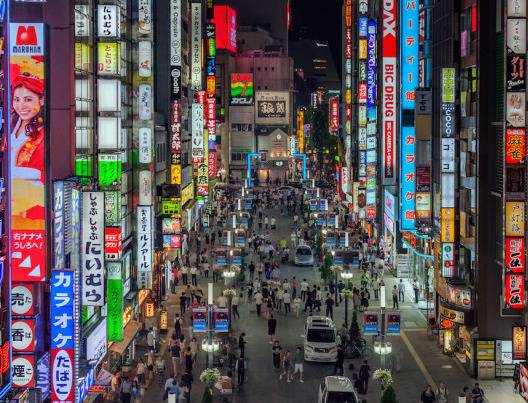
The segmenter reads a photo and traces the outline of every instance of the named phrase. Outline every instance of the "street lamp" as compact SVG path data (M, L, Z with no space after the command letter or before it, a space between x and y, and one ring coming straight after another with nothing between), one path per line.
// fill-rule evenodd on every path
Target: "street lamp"
M348 329L348 299L352 296L352 292L348 289L344 289L343 293L345 301L345 325ZM340 273L342 279L343 279L347 282L353 278L353 272L349 270L345 270Z
M380 334L382 340L374 342L374 352L380 355L381 367L383 369L385 368L386 358L387 355L391 354L392 350L392 346L391 342L385 342L385 326L386 318L385 311L386 307L385 296L386 292L384 284L380 284L380 306L381 326L381 330Z

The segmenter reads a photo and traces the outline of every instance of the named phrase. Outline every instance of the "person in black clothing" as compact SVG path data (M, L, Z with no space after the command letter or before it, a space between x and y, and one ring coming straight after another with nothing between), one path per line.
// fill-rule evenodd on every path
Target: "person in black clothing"
M332 319L333 319L333 309L334 301L330 295L331 294L327 294L327 297L325 301L326 307L326 316Z
M370 376L370 374L371 370L367 360L364 360L363 363L360 368L359 373L359 378L362 383L362 392L366 394L368 390L368 383Z
M276 327L277 325L277 321L274 317L273 314L271 314L269 319L268 320L268 334L270 338L270 343L273 343L275 338Z
M243 355L241 355L237 360L236 365L238 386L240 386L243 384L245 376L245 360Z
M249 266L250 275L250 279L253 279L254 278L255 266L254 262L252 260ZM255 240L254 242L256 242Z
M334 369L334 374L342 376L344 375L344 352L341 346L338 346L337 353L337 358Z
M244 332L239 336L239 340L238 343L240 351L240 355L241 357L245 357L245 346L247 343L245 340L245 334Z
M190 400L192 385L194 379L192 374L188 372L186 372L186 373L182 375L181 380L184 386L188 388L188 393L186 397L188 403L190 403L191 400Z
M180 297L180 315L183 317L185 315L186 309L186 297L184 292L183 292Z

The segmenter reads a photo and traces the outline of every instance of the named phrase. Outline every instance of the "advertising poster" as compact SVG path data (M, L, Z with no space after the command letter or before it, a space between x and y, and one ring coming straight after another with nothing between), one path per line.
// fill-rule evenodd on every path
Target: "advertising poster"
M371 335L378 335L379 312L364 312L363 317L364 321L363 326L363 334L364 336Z
M229 330L229 312L228 308L221 308L215 307L214 310L214 331L217 332L228 332Z
M231 79L230 98L232 106L245 105L253 105L254 98L253 73L231 73Z
M9 53L10 75L10 89L12 100L9 120L9 166L11 197L11 230L12 282L45 281L46 271L45 188L46 123L44 119L46 106L45 69L45 61L44 24L26 24L10 23L10 46Z
M527 357L527 326L512 326L512 360L518 360L525 361Z
M272 92L256 92L256 109L255 123L260 124L285 125L289 125L290 96L288 92L274 91Z
M123 301L122 266L121 262L107 262L107 301L108 311L107 309L108 339L109 342L115 342L123 340Z
M506 237L505 240L505 264L507 271L515 273L524 273L525 268L525 242L524 238L518 237Z
M525 283L524 274L519 274L509 273L505 274L504 285L504 302L506 308L515 309L523 309L525 305Z
M391 335L398 335L400 334L401 326L401 317L400 313L396 312L387 312L387 323L386 334Z
M511 201L506 203L505 232L507 237L511 236L514 237L523 237L525 233L525 206L524 202Z
M207 307L192 307L193 328L193 332L198 333L205 333L207 330L207 324L208 314Z
M152 251L153 245L152 208L147 206L137 206L137 268L138 272L152 272L152 261L153 255Z

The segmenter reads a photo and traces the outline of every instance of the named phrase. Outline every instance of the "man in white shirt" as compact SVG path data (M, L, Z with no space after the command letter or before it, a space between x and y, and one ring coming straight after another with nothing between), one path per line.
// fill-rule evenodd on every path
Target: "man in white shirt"
M306 295L308 288L308 282L305 280L307 279L303 279L300 284L301 297L302 301L305 301L306 297Z
M240 315L238 309L238 307L240 299L238 295L236 294L234 295L233 295L231 303L231 308L234 320L235 319L240 319Z
M405 284L404 284L402 279L400 279L400 281L398 284L398 296L399 302L404 302L405 298Z
M287 289L285 289L284 292L283 296L283 300L285 308L285 313L291 312L291 296Z
M190 268L191 280L193 286L197 286L197 268L194 266Z
M263 296L260 291L261 290L257 290L257 291L254 295L255 302L256 306L257 316L260 317L261 315L261 308L263 300Z
M187 266L183 265L180 270L180 274L182 275L182 280L185 286L186 285L188 284L188 274L189 270L188 270Z

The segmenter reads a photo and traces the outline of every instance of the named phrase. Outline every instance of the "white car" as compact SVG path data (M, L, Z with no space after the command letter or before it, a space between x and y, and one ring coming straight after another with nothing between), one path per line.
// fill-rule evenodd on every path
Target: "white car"
M318 403L358 403L359 399L351 381L349 378L341 376L327 376L319 386Z
M334 322L329 318L325 316L311 316L307 318L305 325L303 337L304 339L304 357L306 361L321 362L335 362L337 359L337 332Z
M295 250L294 255L294 264L297 266L313 266L314 262L314 258L312 250L308 245L298 245Z

